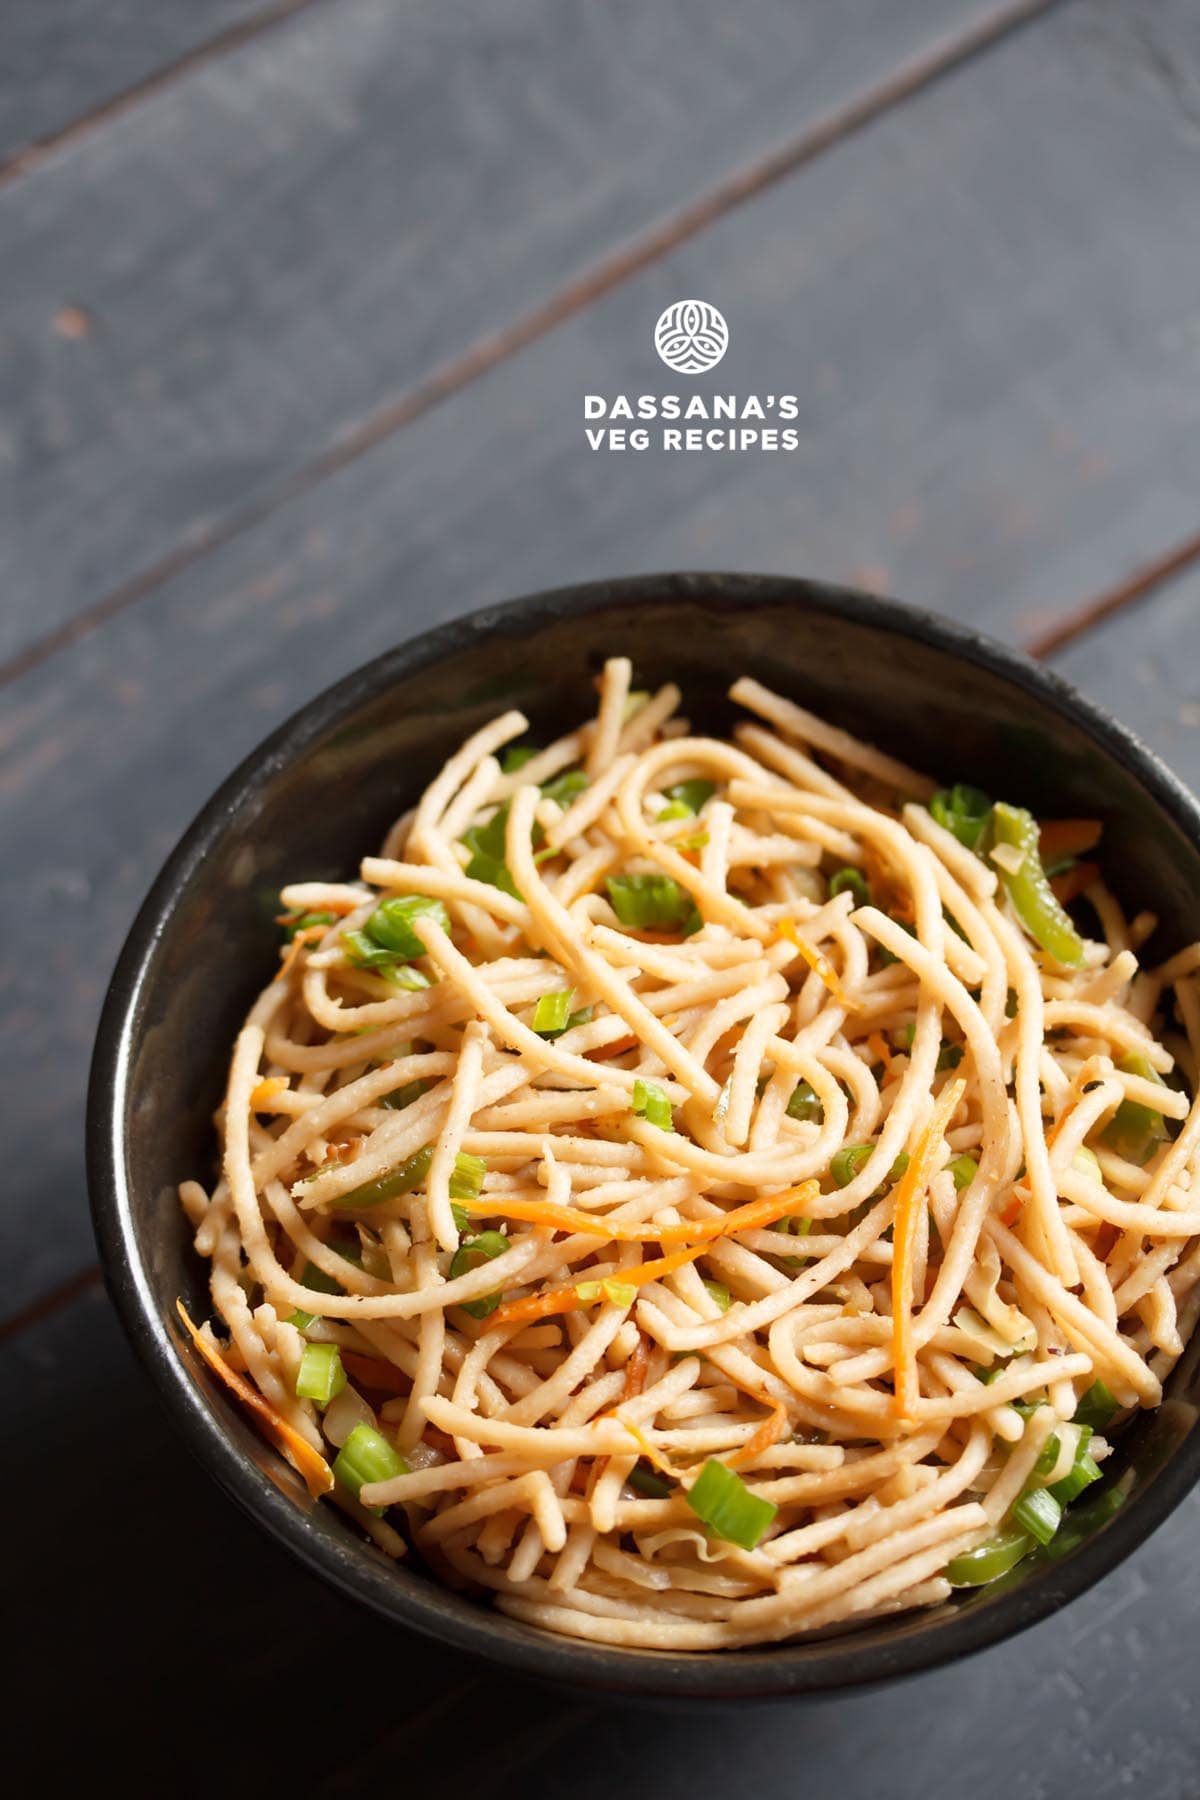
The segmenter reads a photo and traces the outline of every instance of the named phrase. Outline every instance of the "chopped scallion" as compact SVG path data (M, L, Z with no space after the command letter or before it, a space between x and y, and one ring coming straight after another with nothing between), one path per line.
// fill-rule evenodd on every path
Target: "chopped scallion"
M1124 1098L1119 1104L1112 1119L1102 1134L1104 1143L1117 1154L1130 1161L1143 1166L1168 1133L1164 1116L1150 1105ZM1121 1071L1165 1087L1162 1077L1143 1054L1135 1053L1121 1059L1117 1066Z
M482 1189L483 1180L487 1172L486 1159L464 1152L460 1152L456 1155L448 1186L451 1200L468 1201L478 1199Z
M511 1242L503 1232L490 1230L463 1241L455 1252L449 1267L449 1278L453 1280L463 1275L502 1254L511 1247ZM477 1319L485 1318L501 1303L502 1294L498 1292L472 1301L460 1302L462 1309Z
M351 1432L333 1464L334 1478L357 1498L363 1485L392 1479L410 1472L410 1466L381 1433L363 1420Z
M728 1287L719 1282L706 1278L702 1283L723 1314L729 1310L732 1298Z
M1027 1487L1012 1507L1012 1521L1043 1547L1049 1543L1057 1530L1062 1518L1062 1506L1049 1489L1038 1487Z
M606 886L610 902L620 923L632 929L676 929L686 924L694 907L691 895L672 878L664 875L647 873L608 877Z
M949 1167L956 1191L962 1191L969 1186L978 1171L978 1163L974 1157L965 1153L951 1160Z
M856 905L867 905L871 899L868 883L859 869L850 866L837 870L829 880L828 891L831 899L846 891L852 893Z
M643 1460L638 1462L626 1477L626 1484L635 1492L647 1498L668 1498L673 1491L672 1483Z
M699 814L703 807L716 791L715 783L699 778L691 778L675 784L663 790L664 796L672 806L680 806L684 812L671 814L675 817Z
M541 995L535 1006L532 1027L537 1034L548 1037L560 1035L566 1029L570 1017L573 992L570 988Z
M982 791L967 784L960 783L947 790L941 790L933 796L929 804L930 813L938 824L950 831L966 848L974 850L978 845L992 809L990 799Z
M699 1476L685 1496L688 1506L716 1536L748 1550L755 1549L777 1514L777 1507L754 1494L737 1473L715 1458L708 1458Z
M296 1377L295 1390L297 1397L312 1399L320 1408L326 1405L346 1386L346 1377L337 1344L329 1343L308 1344L303 1353Z
M1081 1399L1073 1416L1073 1422L1088 1426L1094 1431L1104 1431L1119 1410L1119 1404L1104 1382L1098 1379L1091 1384Z
M656 1083L639 1080L634 1083L632 1109L635 1115L645 1118L649 1124L668 1131L674 1130L672 1109L666 1093Z

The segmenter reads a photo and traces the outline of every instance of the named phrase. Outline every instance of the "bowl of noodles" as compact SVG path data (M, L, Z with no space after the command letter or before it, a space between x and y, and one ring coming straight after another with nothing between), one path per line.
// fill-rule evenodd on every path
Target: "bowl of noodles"
M108 1283L137 1351L197 1455L238 1502L318 1573L396 1622L556 1680L652 1696L798 1695L888 1679L951 1660L1037 1621L1097 1580L1159 1524L1200 1473L1195 1394L1200 1292L1200 813L1148 750L1044 669L944 620L877 598L791 579L697 574L634 579L552 593L466 618L392 651L311 702L239 768L182 839L144 905L112 982L96 1048L89 1116L90 1185Z

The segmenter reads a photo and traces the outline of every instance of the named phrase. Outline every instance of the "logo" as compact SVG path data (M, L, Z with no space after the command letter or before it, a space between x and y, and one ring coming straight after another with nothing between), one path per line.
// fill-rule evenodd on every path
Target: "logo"
M705 373L720 363L728 348L729 332L725 318L715 306L693 299L686 299L675 303L665 309L657 321L654 336L655 348L662 361L679 374Z

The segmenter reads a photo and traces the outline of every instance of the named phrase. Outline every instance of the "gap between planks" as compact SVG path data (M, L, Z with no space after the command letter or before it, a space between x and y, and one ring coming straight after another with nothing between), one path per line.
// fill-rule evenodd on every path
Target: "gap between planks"
M756 196L977 56L1017 29L1053 10L1064 0L1006 0L968 28L952 33L900 62L896 68L849 101L817 119L775 151L730 175L699 199L678 210L504 328L480 337L408 390L380 405L253 503L185 536L171 551L0 666L0 686L11 683L147 597L172 578L262 522L279 507L299 497L699 233L744 202ZM129 93L157 86L190 61L203 60L251 31L247 21ZM318 0L282 0L272 16L283 18ZM93 116L105 116L123 103L116 101ZM254 29L274 21L263 13ZM69 132L84 128L81 120Z
M231 52L254 38L316 5L321 0L276 0L252 16L238 21L139 80L126 89L78 115L66 125L19 148L0 163L0 187L11 184L32 172L60 149L68 147L194 69Z

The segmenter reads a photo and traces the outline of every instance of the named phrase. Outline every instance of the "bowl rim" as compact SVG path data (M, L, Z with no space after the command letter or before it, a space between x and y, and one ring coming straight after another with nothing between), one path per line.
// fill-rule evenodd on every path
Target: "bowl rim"
M929 1671L1004 1641L1083 1593L1142 1544L1200 1479L1200 1431L1193 1431L1154 1480L1078 1551L987 1603L926 1623L915 1613L908 1633L879 1643L865 1633L723 1652L657 1652L586 1643L530 1627L421 1578L417 1590L396 1584L393 1567L367 1544L340 1543L311 1529L307 1513L246 1456L195 1387L170 1337L140 1259L124 1166L124 1116L139 1001L153 956L190 881L236 814L293 759L352 712L380 697L401 678L442 661L481 638L650 601L694 602L714 612L734 612L749 604L829 613L967 661L1041 701L1127 767L1182 833L1200 846L1200 803L1149 746L1055 672L967 624L895 599L801 577L699 571L643 574L553 588L472 611L406 639L374 657L306 701L244 758L204 804L167 857L129 931L105 996L89 1076L86 1141L90 1208L108 1294L158 1400L196 1458L232 1499L310 1570L390 1621L552 1683L661 1700L800 1698L854 1690Z

